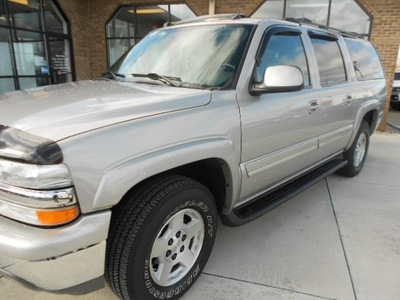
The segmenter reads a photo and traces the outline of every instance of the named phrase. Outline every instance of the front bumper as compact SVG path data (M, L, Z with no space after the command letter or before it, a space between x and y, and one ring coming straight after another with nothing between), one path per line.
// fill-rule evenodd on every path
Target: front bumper
M393 88L391 96L390 102L392 106L400 107L400 87L395 87L397 88Z
M58 228L46 229L29 226L15 222L0 216L0 274L4 275L34 289L44 290L55 293L82 294L94 291L104 286L104 267L106 243L111 215L109 210L89 215L85 215L72 223Z

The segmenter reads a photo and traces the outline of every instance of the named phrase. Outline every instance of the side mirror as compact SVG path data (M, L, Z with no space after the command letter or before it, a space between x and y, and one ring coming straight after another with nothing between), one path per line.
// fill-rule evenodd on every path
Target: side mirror
M264 93L281 92L288 92L297 91L301 90L304 86L304 82L303 75L301 71L298 67L286 65L277 65L275 66L270 66L265 70L263 82L259 83L255 83L251 84L250 89L250 94L256 96Z

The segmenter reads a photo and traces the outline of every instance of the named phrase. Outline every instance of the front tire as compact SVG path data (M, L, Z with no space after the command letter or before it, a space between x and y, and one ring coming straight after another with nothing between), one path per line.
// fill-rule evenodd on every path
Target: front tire
M215 239L217 223L217 214L214 200L208 189L196 181L182 176L167 175L155 179L141 186L130 194L114 209L107 246L106 265L105 277L113 292L122 299L178 299L191 287L204 267L211 252Z
M356 137L351 147L345 152L344 157L348 162L348 164L337 172L337 174L347 177L353 177L357 175L361 172L367 156L369 146L370 134L370 129L369 125L366 121L362 121L362 122Z

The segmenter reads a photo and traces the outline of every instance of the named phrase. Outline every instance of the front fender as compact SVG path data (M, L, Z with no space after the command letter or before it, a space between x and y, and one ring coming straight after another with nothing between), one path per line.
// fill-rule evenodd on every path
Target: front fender
M224 137L215 137L207 139L198 140L185 143L162 149L136 157L128 159L120 164L111 169L103 176L101 180L93 202L93 209L98 210L116 205L131 188L140 182L150 177L168 170L194 162L210 158L217 158L223 160L229 171L228 178L232 182L228 185L227 198L228 206L231 206L239 194L240 178L239 168L237 166L238 159L237 150L234 143L230 140Z

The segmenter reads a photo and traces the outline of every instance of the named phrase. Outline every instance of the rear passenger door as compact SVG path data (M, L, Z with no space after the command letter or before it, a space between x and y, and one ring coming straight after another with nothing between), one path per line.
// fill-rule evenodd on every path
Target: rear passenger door
M322 121L320 131L318 155L320 159L328 157L340 151L346 147L352 134L354 125L355 102L357 95L354 94L354 88L349 80L346 70L344 56L339 45L341 43L335 35L323 32L315 31L309 31L309 35L318 71L315 75L315 82L314 86L318 93L316 94L319 100Z

